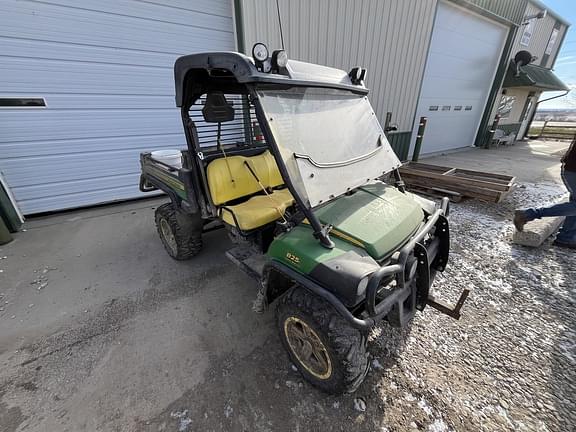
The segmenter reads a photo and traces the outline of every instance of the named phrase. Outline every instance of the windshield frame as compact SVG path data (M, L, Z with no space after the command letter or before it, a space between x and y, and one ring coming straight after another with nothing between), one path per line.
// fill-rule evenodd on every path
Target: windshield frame
M318 239L323 246L329 248L333 248L334 244L328 235L332 226L323 226L315 214L311 205L302 195L296 186L283 158L275 136L273 132L266 112L260 98L259 91L264 90L270 90L281 91L295 87L304 88L327 88L347 94L359 95L359 93L335 87L320 87L307 85L303 86L299 85L265 85L260 84L256 85L248 85L251 97L255 107L256 115L265 138L274 157L279 170L286 186L293 196L298 206L302 211L312 227L314 232L314 237ZM398 167L394 167L391 171L396 171L401 164L399 162ZM326 201L326 203L338 197L334 196L331 200ZM348 189L350 191L360 186ZM367 97L364 94L359 96ZM384 131L382 133L385 139Z

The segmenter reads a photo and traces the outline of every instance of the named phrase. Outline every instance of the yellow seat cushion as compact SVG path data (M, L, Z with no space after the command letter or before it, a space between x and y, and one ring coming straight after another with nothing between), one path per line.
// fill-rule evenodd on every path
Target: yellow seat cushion
M273 188L282 185L283 181L273 156L268 150L263 153L254 157L235 156L223 157L212 161L208 164L206 174L212 201L215 205L220 205L233 200L258 193L262 190L259 184L245 164L247 162L265 188Z
M235 205L221 207L221 216L224 222L233 226L238 226L241 230L248 231L270 223L282 217L286 209L294 204L294 199L288 189L274 190L269 196L263 195L257 195L252 197L245 202Z

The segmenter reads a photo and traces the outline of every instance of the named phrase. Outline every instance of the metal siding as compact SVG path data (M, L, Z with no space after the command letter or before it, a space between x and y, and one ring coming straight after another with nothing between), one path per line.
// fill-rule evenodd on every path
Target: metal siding
M185 147L179 113L174 104L173 63L178 56L197 51L235 49L231 2L227 0L164 0L160 1L110 0L54 0L43 2L10 0L0 3L0 40L2 44L0 68L1 95L11 97L29 96L46 97L47 109L0 109L0 168L24 213L29 214L93 204L138 196L139 152L159 148Z
M368 68L366 85L371 89L369 97L382 124L387 111L393 111L392 122L397 123L401 131L411 131L433 22L436 0L319 0L312 2L304 0L279 0L286 50L290 58L322 64L348 70L357 65ZM256 41L266 42L271 50L281 46L275 1L261 0L242 0L243 8L246 48L248 52Z
M539 64L543 56L551 34L557 19L548 14L544 19L535 19L535 24L531 38L528 46L521 45L520 43L525 26L520 26L511 54L512 59L519 50L527 50L533 55L538 57L535 63ZM538 13L541 9L537 6L529 2L524 15L527 16ZM559 44L560 40L559 38L556 43Z
M465 0L465 1L513 23L519 25L522 21L526 7L527 0Z

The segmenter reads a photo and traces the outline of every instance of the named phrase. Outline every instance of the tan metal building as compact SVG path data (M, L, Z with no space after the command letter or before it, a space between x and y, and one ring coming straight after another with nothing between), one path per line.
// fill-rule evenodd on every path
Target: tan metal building
M273 48L281 47L279 16L282 22L285 49L291 58L324 64L348 70L357 65L367 68L367 85L371 90L370 99L381 122L385 122L387 112L392 112L392 123L398 123L399 131L390 136L391 143L402 159L408 159L415 140L415 130L420 116L427 116L428 122L422 153L438 153L474 145L484 145L490 138L490 126L500 100L502 84L509 66L509 60L518 50L518 34L522 32L524 17L542 10L543 5L525 0L493 1L489 0L317 0L235 0L238 47L247 53L255 42L263 41ZM534 51L546 69L553 65L568 24L551 12L545 19L535 20L528 48ZM550 52L543 56L555 28L556 41Z
M538 102L550 97L542 93L547 92L569 91L568 87L555 76L552 70L563 40L569 28L569 23L538 1L530 0L527 5L524 20L517 32L511 52L508 58L509 64L504 80L499 90L497 100L493 107L489 123L493 122L496 115L500 116L497 128L519 139L525 137L536 110ZM516 54L524 49L534 56L533 62L529 65L522 67L517 71L513 60ZM535 17L543 10L547 10L546 16L542 18ZM552 97L564 95L555 93Z

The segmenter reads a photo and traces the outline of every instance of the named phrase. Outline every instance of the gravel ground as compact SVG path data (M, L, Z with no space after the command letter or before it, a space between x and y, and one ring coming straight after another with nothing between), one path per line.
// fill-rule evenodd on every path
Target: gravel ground
M55 231L43 247L43 271L33 273L24 262L20 278L14 260L17 243L3 250L8 258L0 262L5 275L16 274L19 290L2 291L5 309L0 317L0 376L0 431L256 431L519 431L576 431L576 257L573 251L552 247L550 238L542 248L530 249L511 244L513 228L509 220L512 209L534 203L543 204L559 198L562 188L555 184L538 184L518 189L499 205L469 201L452 205L452 256L447 270L436 282L438 296L453 302L464 287L473 289L458 322L429 308L418 314L409 328L401 331L383 325L372 332L370 346L372 369L357 393L335 397L320 392L306 384L290 364L276 333L273 311L260 315L250 312L257 286L222 257L228 246L223 232L208 235L204 252L187 264L167 259L152 228L152 208L52 226ZM46 328L22 327L50 302L64 302L73 292L74 304L62 307L61 320ZM71 317L63 313L101 290L111 294L107 300ZM69 246L69 238L77 239L88 249L80 253ZM98 234L89 248L85 246L87 233ZM87 274L94 279L94 289L82 283ZM60 253L50 252L56 237ZM100 234L103 226L109 237Z
M452 244L451 265L436 283L439 293L455 300L461 288L468 287L472 290L461 320L457 322L428 309L414 320L410 333L400 339L403 350L396 363L385 372L386 379L378 380L369 399L384 405L383 430L404 430L397 418L409 411L413 416L410 427L434 431L461 430L512 431L576 431L576 257L573 251L554 247L550 238L542 248L530 249L512 244L510 240L514 230L508 218L514 208L552 202L559 197L559 187L554 184L526 185L515 192L502 204L493 205L471 201L451 206ZM375 357L386 357L394 348L386 334L395 332L385 328L374 333Z

